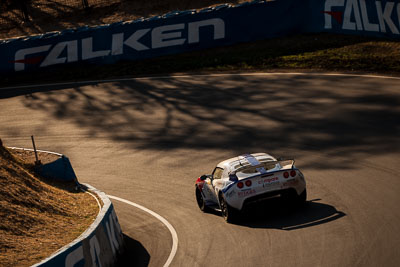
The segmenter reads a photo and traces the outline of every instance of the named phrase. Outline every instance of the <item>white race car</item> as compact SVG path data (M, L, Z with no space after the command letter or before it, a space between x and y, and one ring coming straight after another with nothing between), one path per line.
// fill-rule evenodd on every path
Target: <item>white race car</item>
M300 170L295 167L294 160L287 160L277 159L266 153L256 153L243 155L226 160L219 163L214 170L211 175L203 175L197 179L195 186L196 190L196 199L199 207L202 211L206 212L211 209L219 210L220 209L224 218L228 222L233 222L246 205L279 196L293 202L294 206L305 202L307 197L306 184L304 177Z

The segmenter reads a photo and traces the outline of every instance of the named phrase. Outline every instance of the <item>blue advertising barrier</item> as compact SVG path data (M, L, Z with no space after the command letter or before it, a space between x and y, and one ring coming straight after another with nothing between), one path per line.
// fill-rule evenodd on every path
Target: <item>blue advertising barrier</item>
M307 0L308 6L305 8L309 10L307 23L304 24L303 32L326 32L369 36L376 37L382 37L396 39L400 39L400 1L398 0L335 0Z
M400 24L400 5L399 1L351 0L278 0L274 1L257 1L236 6L223 5L213 8L208 8L198 11L173 12L162 16L128 22L123 22L91 28L86 27L24 38L4 40L0 44L0 73L21 72L49 68L68 63L81 64L104 64L150 58L210 48L283 36L298 33L308 33L325 32L366 35L379 37L400 38L399 32Z

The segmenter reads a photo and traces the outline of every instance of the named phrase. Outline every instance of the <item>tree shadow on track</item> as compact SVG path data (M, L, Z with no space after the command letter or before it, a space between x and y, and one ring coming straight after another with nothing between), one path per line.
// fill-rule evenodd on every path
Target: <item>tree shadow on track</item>
M344 212L339 211L334 207L330 205L317 202L319 199L308 201L303 207L295 208L290 208L277 199L271 199L264 204L255 206L250 208L244 212L242 217L236 224L253 228L265 228L285 230L287 231L300 229L328 223L346 216Z
M323 154L331 160L320 162L311 161L301 165L305 168L350 168L354 166L352 162L336 159L345 154L350 157L362 154L385 154L399 151L399 137L398 119L400 115L400 96L392 89L400 83L395 80L385 80L386 84L382 85L382 80L353 77L322 76L323 78L305 74L301 75L270 76L262 78L254 76L236 76L224 77L196 76L184 78L173 77L162 79L138 79L82 86L64 86L58 89L69 87L69 89L48 91L43 88L30 88L30 93L21 101L29 109L46 111L53 120L65 120L74 123L87 131L87 135L91 138L102 136L136 149L149 150L171 150L181 148L188 148L197 150L218 149L228 149L238 154L262 150L281 155L294 152L293 156L298 157L308 151ZM46 130L47 125L44 121L42 129Z
M144 267L149 265L150 259L150 255L140 242L137 241L124 234L123 235L124 245L124 249L123 253L119 256L115 265L116 266L120 266L122 267L127 266L131 266Z

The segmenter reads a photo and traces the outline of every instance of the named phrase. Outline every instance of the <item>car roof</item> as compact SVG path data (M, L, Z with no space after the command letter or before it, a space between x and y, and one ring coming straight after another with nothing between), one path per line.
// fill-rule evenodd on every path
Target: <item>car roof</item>
M276 159L272 156L266 153L253 153L251 154L246 154L231 158L223 161L218 164L217 167L220 168L224 169L224 175L222 176L226 177L227 174L233 171L235 171L235 166L245 163L253 165L252 163L254 160L259 162L262 161L276 161Z

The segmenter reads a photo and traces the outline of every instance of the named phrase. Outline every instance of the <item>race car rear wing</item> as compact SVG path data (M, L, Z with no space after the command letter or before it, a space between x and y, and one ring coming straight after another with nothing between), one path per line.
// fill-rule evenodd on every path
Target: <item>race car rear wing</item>
M292 161L291 164L292 165L291 167L293 170L295 160L293 159L286 159L282 157L280 157L275 161L260 162L260 161L256 159L253 155L249 154L244 154L240 156L239 157L239 162L241 166L242 164L241 160L242 160L247 163L256 168L260 168L260 170L264 169L264 171L266 171L264 168L265 164L268 163L268 164L279 163L287 161Z
M266 163L271 165L275 165L278 164L282 166L280 167L285 167L289 165L290 165L290 169L294 169L295 168L294 163L295 165L295 160L293 159L289 159L279 158L275 161L261 162L257 162L257 164L252 164L251 168L252 167L254 168L261 174L257 174L256 176L269 173L268 172L269 168L266 169ZM229 173L229 180L233 181L237 181L238 179L237 175L235 174L238 172L240 172L240 169L236 170L236 171ZM287 162L289 164L282 164L283 162Z
M281 157L277 159L277 163L278 162L282 165L284 165L280 163L282 162L286 162L291 161L291 169L294 169L295 160L294 158L286 159Z
M252 166L253 167L259 169L257 168L261 168L263 169L266 163L270 164L272 164L270 165L279 163L282 166L292 165L289 167L292 169L294 169L295 160L293 159L279 158L275 161L262 162ZM288 164L281 164L285 162ZM266 171L265 168L264 170Z

